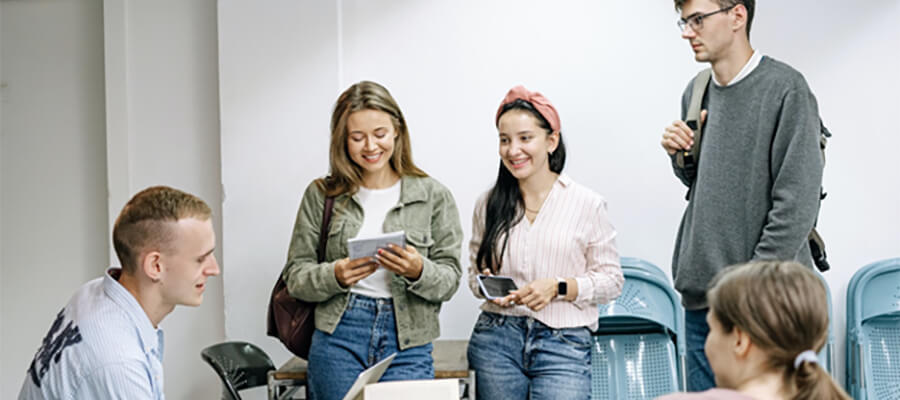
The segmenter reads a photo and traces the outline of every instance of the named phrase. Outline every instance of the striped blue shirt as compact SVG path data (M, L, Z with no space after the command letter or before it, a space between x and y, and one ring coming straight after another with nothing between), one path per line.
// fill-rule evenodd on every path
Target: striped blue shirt
M45 399L164 399L162 362L163 346L163 331L154 327L134 296L117 281L122 270L110 267L102 278L95 279L83 285L57 315L28 369L18 400Z

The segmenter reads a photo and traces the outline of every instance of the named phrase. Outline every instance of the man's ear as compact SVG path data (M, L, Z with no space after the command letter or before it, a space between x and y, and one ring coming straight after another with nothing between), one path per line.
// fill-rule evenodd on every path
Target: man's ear
M734 17L732 25L732 29L735 31L746 31L746 25L748 21L748 12L743 4L737 4L732 11L734 13Z
M140 260L141 260L141 269L150 280L157 283L161 278L163 266L162 267L161 252L154 250L144 253Z

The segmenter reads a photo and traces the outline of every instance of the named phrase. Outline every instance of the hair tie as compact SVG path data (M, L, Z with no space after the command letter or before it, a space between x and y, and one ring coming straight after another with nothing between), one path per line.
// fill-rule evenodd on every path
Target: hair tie
M794 369L798 369L803 362L808 362L818 364L818 359L817 355L814 351L810 350L806 350L798 354L794 360Z

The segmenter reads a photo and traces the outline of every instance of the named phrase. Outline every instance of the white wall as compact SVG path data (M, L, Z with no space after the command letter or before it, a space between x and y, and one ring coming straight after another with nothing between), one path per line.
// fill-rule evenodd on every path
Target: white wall
M327 134L317 135L328 123L330 102L337 86L335 39L335 6L329 2L284 0L271 2L269 7L260 7L256 2L219 2L220 89L222 124L222 173L225 194L223 251L231 269L225 276L226 336L232 340L246 340L260 345L279 364L287 358L279 342L265 336L266 305L275 279L285 262L287 245L302 188L311 177L324 174L328 166L319 161L328 141Z
M222 256L220 154L219 148L216 4L214 0L192 1L169 0L148 2L144 1L106 0L104 14L106 58L108 142L110 194L109 215L116 216L128 198L145 187L164 184L198 195L211 206L219 244L216 253L225 275L230 272ZM166 396L173 399L217 398L222 390L218 378L200 356L200 349L224 339L222 277L209 280L202 307L177 307L160 325L167 335L164 362Z
M0 121L0 237L0 282L0 391L0 399L14 399L26 375L26 370L53 318L80 284L101 274L107 265L108 243L106 209L103 72L103 27L100 0L75 2L39 1L0 1L0 83Z
M2 120L0 147L0 237L0 280L2 287L0 342L0 398L14 398L25 376L25 370L54 316L80 284L101 274L113 259L109 238L112 222L128 198L148 185L166 184L197 194L213 207L215 227L221 241L221 191L219 159L216 6L213 0L137 2L121 0L69 2L41 1L3 1L0 6L2 32L0 69ZM224 339L222 279L211 280L201 308L178 308L160 324L166 333L166 392L169 399L216 398L220 393L220 381L198 355L202 348ZM216 254L227 272L220 250Z
M224 206L226 251L232 269L225 278L226 336L261 343L278 362L288 357L275 340L264 336L264 309L273 281L284 262L292 224L304 185L327 171L328 118L335 98L347 85L366 78L381 82L391 90L408 117L416 161L455 193L465 231L469 232L474 198L491 185L498 164L492 116L506 89L519 82L545 93L559 108L570 157L565 171L607 197L623 255L642 257L668 270L676 230L684 205L684 191L671 172L659 142L663 127L678 117L679 98L686 83L699 67L675 26L676 14L669 3L623 2L460 1L442 2L344 0L333 3L272 1L265 7L245 2L219 1L220 93L222 127L222 170L227 200ZM863 264L897 255L900 236L900 173L892 162L900 137L890 116L900 110L897 96L900 37L900 2L820 2L806 0L762 4L754 23L752 43L764 53L791 64L805 74L819 101L822 116L835 135L829 149L825 180L830 196L823 206L820 222L834 270L827 275L834 296L838 338L843 335L844 291L852 273ZM442 338L468 337L478 305L464 286L442 311ZM842 340L837 354L843 363Z

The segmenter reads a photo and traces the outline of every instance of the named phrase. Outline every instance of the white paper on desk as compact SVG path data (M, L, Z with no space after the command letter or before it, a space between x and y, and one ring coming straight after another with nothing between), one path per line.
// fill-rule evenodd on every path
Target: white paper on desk
M398 231L371 237L349 239L347 243L349 256L350 260L365 257L374 257L378 249L383 248L388 248L388 244L395 244L405 249L405 231Z
M370 384L365 386L363 400L419 400L423 399L434 400L456 400L460 398L460 388L458 379L435 379L433 380L416 380L383 382Z
M361 372L350 389L343 398L343 400L362 400L364 387L368 384L377 382L381 377L397 354L397 352L380 361L371 367Z

